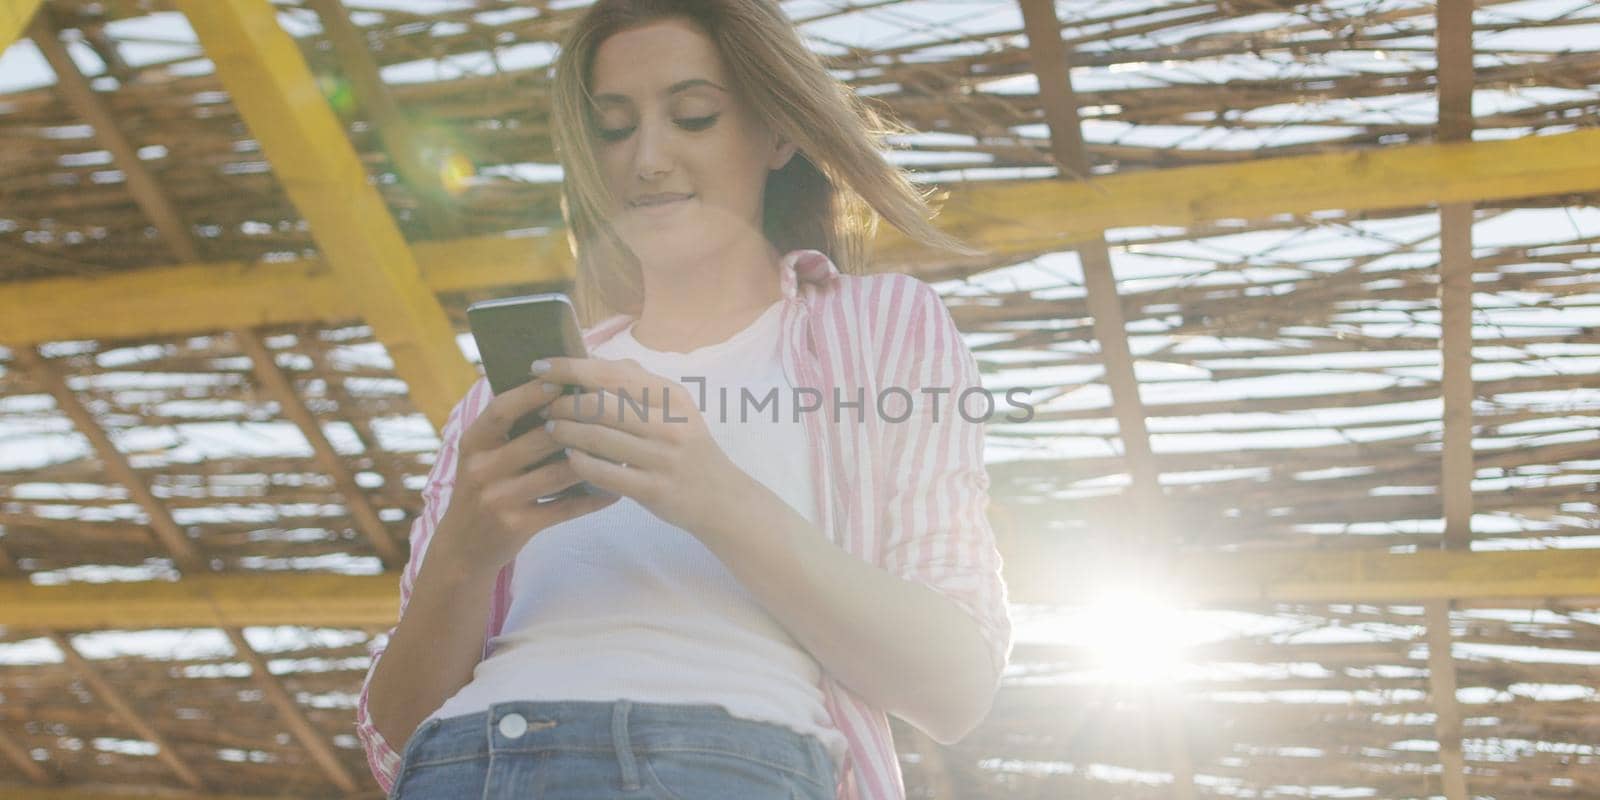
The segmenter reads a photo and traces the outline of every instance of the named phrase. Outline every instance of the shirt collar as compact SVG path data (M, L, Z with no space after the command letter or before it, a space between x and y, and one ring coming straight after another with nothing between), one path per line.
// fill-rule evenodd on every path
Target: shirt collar
M789 252L780 260L780 278L783 298L792 301L798 299L800 283L817 284L824 284L835 279L839 274L837 267L825 253L812 249L802 249Z

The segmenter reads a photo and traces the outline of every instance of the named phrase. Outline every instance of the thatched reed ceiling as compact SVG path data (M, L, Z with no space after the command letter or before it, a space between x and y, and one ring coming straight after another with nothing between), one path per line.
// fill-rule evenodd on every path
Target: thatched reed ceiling
M1156 176L1196 210L1181 227L1121 195L1103 241L1115 283L1098 283L1094 241L1046 252L1006 246L991 259L893 261L937 283L996 388L1029 388L1034 420L991 427L994 520L1016 593L1019 646L989 722L965 742L944 748L895 722L913 797L1462 797L1445 778L1462 763L1472 797L1569 798L1600 795L1595 664L1600 662L1600 588L1592 583L1600 460L1597 165L1581 159L1480 197L1470 229L1472 475L1445 480L1440 291L1442 211L1405 190L1442 198L1488 166L1463 158L1391 180L1360 170L1368 157L1389 170L1463 135L1441 124L1435 4L1400 0L1166 2L1085 0L1055 3L1074 97L1040 86L1020 4L1007 0L859 2L785 2L836 74L916 132L895 139L891 158L961 199L992 191L1025 208L1060 178ZM75 797L110 791L312 797L373 790L350 723L368 637L383 627L364 616L393 589L382 562L402 552L437 443L420 390L358 307L309 302L264 326L251 296L216 308L213 295L249 279L308 283L337 269L176 5L162 0L48 0L41 17L79 75L58 75L30 33L0 59L0 317L9 338L0 368L0 567L12 599L0 641L0 796ZM345 0L351 32L323 22L332 2L275 4L399 232L422 255L474 241L471 276L443 264L427 279L443 318L462 336L466 303L561 283L560 269L540 259L495 270L493 239L533 242L560 225L545 99L553 43L583 3ZM1600 10L1586 2L1478 0L1471 22L1471 82L1473 142L1512 144L1530 175L1540 154L1594 131L1600 86ZM219 597L243 609L212 627L176 627L139 584L201 573L216 581L266 574L287 588L345 575L344 624L298 627L252 607L246 590ZM1131 539L1208 591L1210 610L1058 606L1087 592L1067 579L1129 554ZM127 581L126 621L85 627L17 587L79 587ZM1554 550L1571 565L1453 555L1424 579L1342 559L1434 549ZM220 277L215 288L179 281L159 315L139 314L145 294L51 293L72 278L151 293L196 266ZM1128 527L1129 499L1159 474L1167 525L1158 536ZM1264 188L1243 178L1261 164L1277 198L1304 188L1291 213L1229 213ZM1470 499L1471 537L1446 536L1444 517ZM1371 190L1329 207L1315 199L1337 181ZM1276 159L1356 152L1333 170ZM1172 669L1129 676L1126 663L1159 663L1187 644ZM1128 430L1129 387L1135 388L1146 435ZM381 78L381 97L360 80L363 52ZM1448 672L1460 702L1440 703L1435 688ZM1127 642L1102 630L1105 618L1139 634ZM1120 309L1127 335L1107 335L1108 312ZM1064 145L1062 118L1082 134L1081 150Z

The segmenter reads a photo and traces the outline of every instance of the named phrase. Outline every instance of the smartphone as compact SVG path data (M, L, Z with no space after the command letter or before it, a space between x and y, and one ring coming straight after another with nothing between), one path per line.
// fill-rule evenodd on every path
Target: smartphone
M534 360L555 356L587 358L575 310L569 298L561 291L480 301L467 307L467 316L491 389L497 396L534 379L529 368ZM534 410L514 422L507 437L514 438L544 423L543 414ZM598 494L603 493L585 481L558 493L538 500L546 502L579 493ZM527 468L533 470L566 457L564 452L558 451ZM581 387L570 385L563 389L564 394L579 394Z

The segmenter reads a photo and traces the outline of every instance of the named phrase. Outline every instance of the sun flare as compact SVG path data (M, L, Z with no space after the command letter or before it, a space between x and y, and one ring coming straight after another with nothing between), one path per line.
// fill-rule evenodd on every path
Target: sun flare
M1091 605L1076 609L1061 623L1062 642L1083 647L1088 651L1091 666L1113 683L1152 683L1173 678L1185 659L1185 651L1195 640L1194 621L1175 603L1162 595L1136 591L1117 591L1100 594Z

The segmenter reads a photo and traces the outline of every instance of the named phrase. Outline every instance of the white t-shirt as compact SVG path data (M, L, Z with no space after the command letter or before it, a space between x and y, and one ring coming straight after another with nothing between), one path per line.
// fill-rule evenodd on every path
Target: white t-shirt
M663 521L625 496L608 507L538 533L517 556L512 600L503 632L490 641L490 655L477 665L471 681L429 716L441 718L487 710L492 703L515 700L587 700L718 704L736 717L778 724L821 740L840 770L848 744L825 711L818 664L736 580L719 558L688 532ZM632 358L650 372L681 382L695 397L711 435L732 461L815 524L818 510L803 419L795 420L793 391L780 363L780 300L748 327L724 341L682 354L645 349L626 328L592 350L591 356L612 359Z

